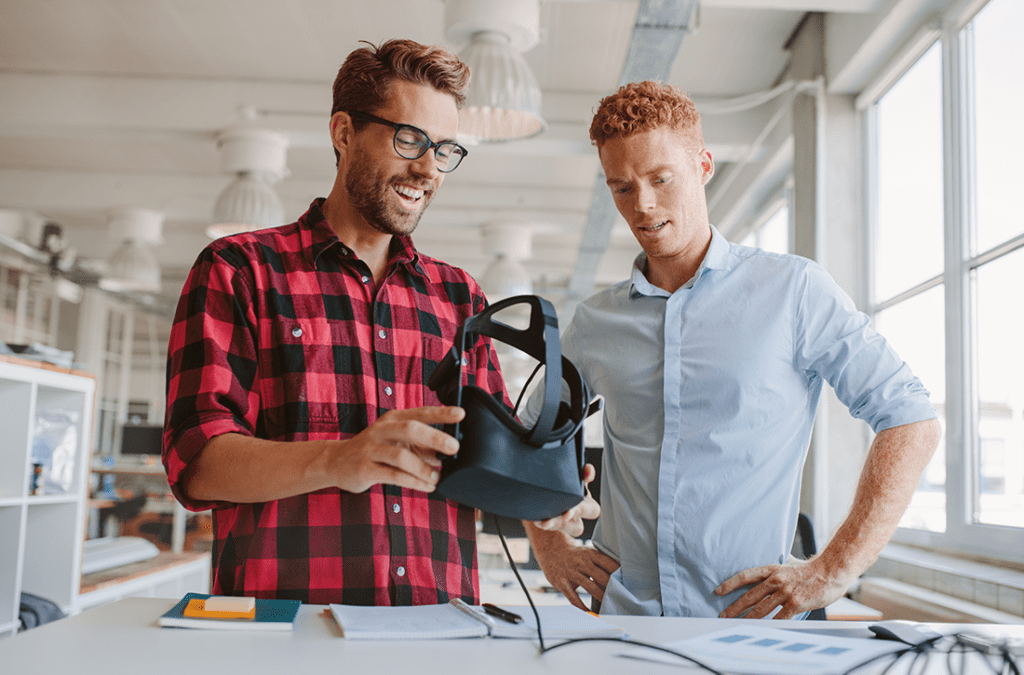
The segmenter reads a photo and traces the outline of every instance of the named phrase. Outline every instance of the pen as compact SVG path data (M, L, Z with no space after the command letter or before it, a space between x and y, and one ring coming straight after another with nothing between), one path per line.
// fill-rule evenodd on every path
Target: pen
M490 603L485 603L481 606L487 614L494 616L507 622L516 624L524 622L523 621L522 617L516 614L500 608Z

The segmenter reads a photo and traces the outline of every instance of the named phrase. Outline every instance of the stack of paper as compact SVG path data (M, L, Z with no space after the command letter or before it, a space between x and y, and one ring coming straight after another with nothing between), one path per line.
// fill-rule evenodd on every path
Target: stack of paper
M741 675L826 675L846 673L856 665L880 656L879 663L885 663L886 654L908 648L906 644L887 640L838 637L802 631L776 629L754 624L744 624L660 645L690 657L716 670ZM621 656L693 667L693 662L656 650L637 648L621 653Z
M450 604L392 607L380 607L331 604L330 608L345 637L351 639L441 639L489 636L493 637L529 639L537 637L536 621L529 607L516 609L523 619L521 624L509 623L489 616L479 606L465 605L461 608L454 602ZM625 635L622 629L608 623L598 617L568 605L538 607L543 635L547 639L567 639L587 637L621 638Z

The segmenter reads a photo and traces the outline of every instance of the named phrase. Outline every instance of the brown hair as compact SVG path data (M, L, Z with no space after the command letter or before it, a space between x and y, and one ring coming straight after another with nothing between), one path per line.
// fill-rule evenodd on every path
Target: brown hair
M426 46L410 40L392 39L375 46L369 42L360 41L369 46L359 48L350 53L339 70L333 88L332 116L339 111L356 111L371 112L384 105L388 97L391 83L397 79L430 86L442 93L452 95L459 110L463 106L470 78L469 67L455 55L439 46Z
M590 136L592 143L600 148L607 140L652 130L664 125L670 126L697 143L698 149L704 146L699 113L689 96L676 87L648 80L637 83L630 83L620 87L617 92L602 99L590 127Z

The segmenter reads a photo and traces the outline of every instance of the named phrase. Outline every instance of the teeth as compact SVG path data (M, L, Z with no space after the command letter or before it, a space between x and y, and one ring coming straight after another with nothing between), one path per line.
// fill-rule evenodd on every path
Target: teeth
M421 190L417 190L404 186L395 186L394 190L401 195L415 201L422 197L425 191Z
M655 225L642 228L643 230L651 232L660 230L666 225L668 221L665 221Z

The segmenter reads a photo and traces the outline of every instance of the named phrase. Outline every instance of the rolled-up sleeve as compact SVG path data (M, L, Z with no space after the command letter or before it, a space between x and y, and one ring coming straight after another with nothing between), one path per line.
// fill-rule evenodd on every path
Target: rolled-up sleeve
M200 254L187 279L179 300L169 340L167 372L167 401L162 458L172 492L187 509L199 511L215 507L218 503L188 499L182 489L181 476L210 439L228 432L254 436L260 395L257 383L257 357L258 351L253 304L255 299L241 263L233 264L230 251L219 251L209 247Z
M853 416L868 423L875 432L894 427L938 417L926 388L884 338L872 329L868 317L856 309L851 299L819 265L808 261L803 282L795 285L797 311L795 315L795 366L809 377L820 377L831 384L840 400L846 405Z

